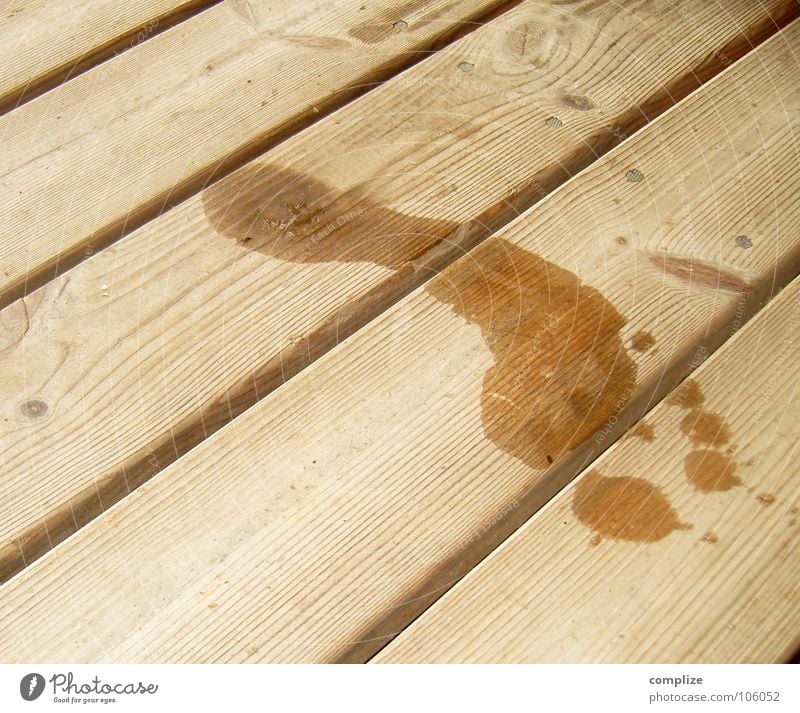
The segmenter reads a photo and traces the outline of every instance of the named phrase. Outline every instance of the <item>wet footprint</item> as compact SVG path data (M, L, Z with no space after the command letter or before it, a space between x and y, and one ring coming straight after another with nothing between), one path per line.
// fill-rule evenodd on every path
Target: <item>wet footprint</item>
M666 405L682 408L687 412L680 424L681 430L695 448L684 458L684 468L687 478L697 490L706 493L729 490L743 483L736 473L737 465L732 456L734 449L733 445L723 449L731 440L731 431L725 419L718 414L710 412L704 407L705 397L698 383L694 379L688 378L665 400Z
M581 282L577 275L503 239L490 238L428 285L427 292L452 308L455 313L480 327L495 364L485 373L481 403L484 433L494 444L532 468L543 470L615 421L636 389L637 367L621 337L626 320L600 292ZM292 262L306 263L366 261L398 270L437 245L459 227L451 222L403 214L375 203L370 188L363 184L342 192L309 175L270 165L251 165L203 192L205 215L218 232L244 248ZM651 543L692 525L681 522L661 489L641 478L607 478L592 472L577 485L574 512L583 523L596 530L595 545L601 537ZM718 423L701 413L687 425L688 433L701 439L705 433L721 431ZM642 330L631 338L631 350L642 354L654 348L655 338ZM652 428L642 424L635 433L645 440L653 440ZM715 485L734 482L735 475L723 469L729 475L712 479Z
M636 389L636 365L623 344L621 331L627 321L599 291L583 283L575 274L505 240L492 237L471 252L471 259L462 260L428 285L428 292L470 322L479 325L486 344L494 356L494 365L484 374L482 398L482 421L487 439L534 469L547 469L551 464L593 437L621 411Z
M580 521L601 536L635 542L657 542L677 530L687 530L692 528L691 524L681 522L666 495L656 486L645 479L632 477L606 477L592 470L577 483L573 498L573 511ZM599 544L596 535L590 543Z

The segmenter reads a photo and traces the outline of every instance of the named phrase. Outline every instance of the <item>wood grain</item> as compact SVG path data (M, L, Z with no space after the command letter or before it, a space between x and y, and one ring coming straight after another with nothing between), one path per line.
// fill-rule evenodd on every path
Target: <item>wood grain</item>
M420 290L402 301L0 588L0 659L7 661L232 661L365 660L390 639L546 502L745 321L768 296L800 272L798 124L800 89L793 80L800 24L793 24L460 260ZM504 410L520 414L513 428L528 428L528 388L545 378L538 408L555 431L574 419L591 383L606 422L581 443L550 442L542 468L538 448L520 449L518 439L503 440L491 427L505 415L491 404L493 392L509 399ZM451 290L477 271L497 309L480 302L458 303ZM618 362L633 361L633 387L602 377L614 372L607 351L616 345ZM681 438L699 438L708 427L698 413ZM682 535L686 511L678 509L670 539ZM551 315L535 332L537 307L544 304ZM541 443L543 433L529 432L531 445ZM207 374L194 366L198 382Z
M219 176L422 57L426 51L468 28L508 0L413 0L400 5L384 0L361 5L343 0L309 2L226 0L0 118L0 199L5 207L0 217L0 305L22 295L199 189L214 176ZM402 11L407 27L392 27Z
M641 3L634 16L614 3L553 7L524 3L299 135L5 310L1 368L10 376L0 384L0 413L8 425L0 437L6 458L3 498L7 515L0 525L0 577L6 578L63 539L422 282L623 137L625 132L690 89L718 53L740 51L784 4L754 12L749 3L735 3L726 17L700 1L673 9L659 2ZM579 94L591 98L594 109L565 106ZM548 127L547 118L561 116L562 128ZM458 67L472 59L470 73ZM527 39L520 57L520 33Z
M158 33L213 4L219 0L137 0L121 3L110 0L70 0L54 3L48 0L14 0L3 5L0 27L0 67L4 68L0 86L0 112L6 111L106 59L133 47Z
M654 437L648 441L632 430L418 620L379 653L375 662L519 662L748 663L785 661L800 644L800 591L796 577L800 567L800 483L797 465L800 430L800 281L796 280L693 374L680 390L647 415L646 422ZM691 527L644 545L631 541L630 533L641 529L655 536L665 523L653 509L657 494L642 501L637 490L641 481L658 490ZM686 434L683 423L691 409L685 398L692 391L700 396L705 415L714 414L725 422L713 442L698 448ZM602 501L602 484L621 483L614 501ZM624 512L620 527L609 537L611 520ZM590 508L598 508L591 518L584 517Z

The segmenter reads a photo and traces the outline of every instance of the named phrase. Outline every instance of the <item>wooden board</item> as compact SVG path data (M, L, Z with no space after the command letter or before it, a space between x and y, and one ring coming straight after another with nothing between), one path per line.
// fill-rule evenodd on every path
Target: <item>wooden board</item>
M365 660L537 510L750 314L769 294L800 271L800 208L793 199L800 185L796 133L800 127L800 87L793 81L800 24L794 23L526 214L325 356L0 588L0 661L232 661Z
M0 199L5 207L0 217L0 305L33 289L74 263L202 187L213 175L220 175L390 75L422 57L421 52L472 26L462 24L490 13L505 0L411 0L401 5L385 0L360 5L344 0L310 2L227 0L0 118ZM394 28L401 15L407 26Z
M800 285L798 279L618 443L376 657L376 662L585 662L692 663L781 662L800 646L800 526L800 482L797 464L800 423Z
M71 0L56 2L49 0L12 0L3 4L0 16L0 67L4 68L0 82L0 112L10 109L111 56L131 48L219 0L137 0L121 3L115 0Z
M0 383L0 412L8 425L0 443L6 456L4 506L8 514L0 525L0 577L9 576L109 506L477 242L642 123L728 61L724 52L739 52L783 5L776 3L755 13L748 3L733 4L728 16L699 0L676 9L657 1L640 4L634 16L613 3L552 8L526 2L320 123L108 249L3 312L4 342L0 365L11 377ZM295 220L291 206L310 206L306 216L318 230L295 250L275 234L242 231L259 201L269 204L274 195L286 205L268 216L275 224ZM459 69L469 59L472 71ZM547 120L559 116L560 128Z

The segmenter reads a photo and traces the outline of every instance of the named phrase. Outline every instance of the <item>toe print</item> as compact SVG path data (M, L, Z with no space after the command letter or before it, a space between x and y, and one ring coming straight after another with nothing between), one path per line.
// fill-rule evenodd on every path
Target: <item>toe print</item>
M686 380L664 401L667 405L679 407L687 411L680 424L680 428L695 448L685 457L684 466L686 476L696 489L705 493L729 490L742 484L741 479L736 475L737 465L731 455L733 449L721 450L731 440L731 431L725 419L718 414L710 412L704 408L705 397L698 383L691 378Z

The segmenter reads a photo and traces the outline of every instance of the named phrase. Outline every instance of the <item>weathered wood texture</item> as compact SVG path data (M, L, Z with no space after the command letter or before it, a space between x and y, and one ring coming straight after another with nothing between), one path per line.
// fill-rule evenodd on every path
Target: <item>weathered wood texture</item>
M365 660L537 510L720 341L729 336L769 294L800 271L800 206L792 199L800 186L797 146L800 88L794 80L797 23L752 53L411 295L0 588L0 661L228 661ZM682 520L666 524L681 536Z
M729 15L699 0L673 8L657 1L639 4L634 15L613 3L554 7L525 3L284 144L2 312L4 346L0 366L11 376L0 384L5 462L4 518L0 527L0 576L7 577L98 514L312 360L592 159L697 83L697 78L729 62L725 52L739 52L770 18L747 3L733 3Z
M800 281L795 281L613 448L376 657L377 662L779 662L787 659L800 644L800 517L800 481L797 464L800 431ZM669 519L680 520L681 529L661 537Z
M122 2L115 0L13 0L3 4L0 17L0 112L8 110L107 58L131 48L220 0L137 0Z
M85 256L203 186L211 176L230 169L270 145L418 59L422 51L444 41L505 2L501 0L413 0L400 5L389 0L378 0L361 5L343 0L313 0L309 2L226 0L0 118L0 241L0 304L26 293ZM407 23L405 27L392 27L401 16Z

